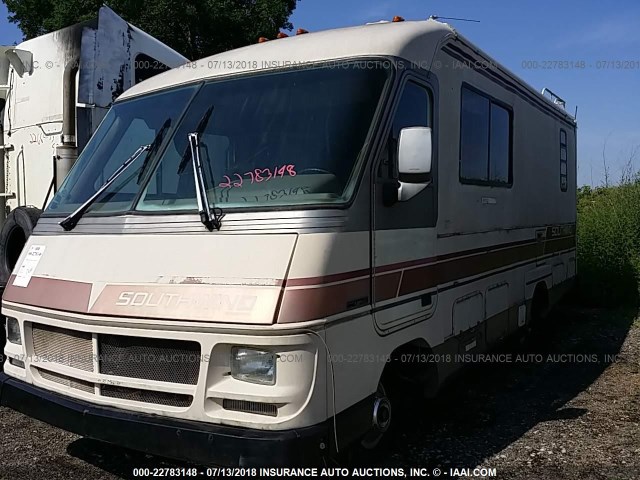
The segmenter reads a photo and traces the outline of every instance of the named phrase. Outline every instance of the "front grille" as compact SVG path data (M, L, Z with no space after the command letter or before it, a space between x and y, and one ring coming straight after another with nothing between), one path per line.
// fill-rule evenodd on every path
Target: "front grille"
M133 389L108 385L101 385L101 392L103 396L133 401L179 407L189 407L193 401L193 397L189 395L180 394L147 390L143 390Z
M277 416L277 405L258 402L232 399L223 399L223 407L225 410L229 410L268 416Z
M101 383L97 392L95 387L99 382L86 381L75 378L70 372L66 375L55 373L45 369L48 362L79 369L95 375L100 374L155 381L192 385L197 385L201 362L201 351L199 342L168 339L163 339L87 333L39 324L32 324L32 331L34 358L32 365L44 380L99 396L144 403L177 407L189 407L193 401L193 395L153 390L145 390ZM97 355L94 355L94 337L97 345Z
M94 361L93 356L92 337L89 333L74 331L43 325L34 324L32 328L33 346L35 357L37 362L48 363L55 363L68 366L82 370L92 372L94 369L93 365Z
M41 377L46 380L53 382L75 389L83 391L89 393L95 393L94 384L92 383L77 379L74 379L70 377L41 369L37 369Z
M196 342L188 341L109 335L98 335L99 359L99 371L103 374L158 381L193 385L197 384L200 367L200 345Z

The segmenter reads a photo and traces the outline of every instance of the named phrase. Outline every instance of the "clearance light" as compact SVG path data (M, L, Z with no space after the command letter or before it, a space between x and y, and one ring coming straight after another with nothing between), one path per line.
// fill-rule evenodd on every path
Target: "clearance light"
M258 43L263 43L269 41L269 39L265 37L259 37L258 39Z
M289 35L283 32L279 32L277 35L278 40L279 39L288 37Z
M402 22L406 20L403 17L399 16L394 16L392 20L392 22Z
M309 31L302 28L298 28L296 32L296 35L300 35L309 33Z

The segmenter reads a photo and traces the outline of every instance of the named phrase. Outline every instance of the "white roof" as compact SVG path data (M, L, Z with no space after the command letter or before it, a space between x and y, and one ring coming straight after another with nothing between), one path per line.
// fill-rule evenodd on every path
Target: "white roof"
M309 63L367 56L393 56L402 58L412 62L424 62L431 59L443 37L455 34L449 25L431 19L424 21L413 21L377 23L360 26L322 31L273 40L225 52L196 61L155 76L129 89L120 96L119 100L173 86L205 79L244 72L278 68L291 64ZM431 51L424 51L427 45L434 45Z

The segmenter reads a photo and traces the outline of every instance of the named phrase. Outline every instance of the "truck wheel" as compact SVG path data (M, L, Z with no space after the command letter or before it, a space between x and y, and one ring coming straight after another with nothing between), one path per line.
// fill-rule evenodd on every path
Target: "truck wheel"
M4 359L5 361L4 352L4 348L6 344L6 333L5 326L6 320L4 316L0 316L0 374L3 370Z
M29 236L31 235L41 213L40 209L32 207L18 207L9 213L0 232L0 283L6 284L16 264Z
M372 451L376 449L385 435L389 430L391 426L392 416L391 402L388 396L382 381L378 385L375 396L371 419L372 423L370 431L362 439L360 444L363 449L367 451Z

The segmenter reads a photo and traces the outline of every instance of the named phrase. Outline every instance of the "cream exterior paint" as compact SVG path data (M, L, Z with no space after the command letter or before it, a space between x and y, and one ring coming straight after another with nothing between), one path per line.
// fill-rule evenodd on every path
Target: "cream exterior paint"
M516 94L472 69L438 69L439 90L436 110L438 143L438 220L434 228L372 229L369 215L358 220L367 227L348 231L353 212L227 212L220 232L206 232L195 215L114 218L84 218L73 232L64 234L54 218L44 218L27 245L46 245L46 252L36 267L32 282L55 280L87 284L87 309L63 310L18 300L18 286L3 300L3 313L20 321L25 347L8 343L4 351L10 357L26 359L26 370L6 363L6 374L67 396L122 409L254 429L281 430L323 423L374 393L388 358L398 347L418 342L437 352L474 352L480 342L495 341L516 329L515 310L525 308L528 319L535 288L543 285L553 293L575 276L575 129L568 128L570 186L566 194L559 189L556 133L561 124L575 125L567 114L496 63L496 70L521 93ZM118 101L187 83L284 68L286 62L309 63L373 57L410 62L426 71L435 61L452 62L444 47L451 45L477 59L488 58L446 24L432 21L376 24L275 40L210 57L152 78L126 91ZM196 386L79 372L71 367L53 366L51 370L98 385L112 383L127 387L193 395L193 403L185 409L93 395L43 379L31 357L30 328L35 322L93 334L196 341L204 353L221 354L201 366ZM502 189L460 184L457 170L460 114L460 86L466 81L511 106L515 112L513 127L513 186ZM186 309L156 316L146 304L150 287L161 294L220 295L260 296L250 316L235 317L225 307L208 316ZM278 363L275 386L249 384L228 376L230 347L234 345L261 347L282 355L296 354L301 361ZM359 281L373 294L366 305L355 304L338 312L325 308L340 300L332 293L313 298L322 289L360 288ZM276 417L223 409L224 398L279 405ZM382 300L375 299L377 286L384 276L393 282ZM426 267L424 288L411 286L410 277ZM455 366L443 365L439 374L443 380ZM329 313L310 318L303 316L310 310ZM100 300L109 287L115 293ZM372 180L366 172L361 184Z

